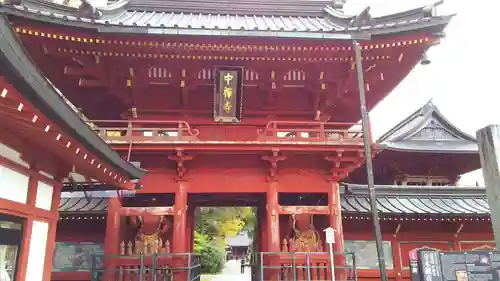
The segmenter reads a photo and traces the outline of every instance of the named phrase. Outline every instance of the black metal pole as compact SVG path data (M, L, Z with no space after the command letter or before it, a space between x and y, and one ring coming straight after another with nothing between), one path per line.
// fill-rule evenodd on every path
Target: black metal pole
M370 136L371 134L369 126L369 117L366 105L365 89L360 45L358 41L353 40L353 46L355 54L355 59L357 75L360 104L362 126L363 134L365 159L365 163L367 175L368 188L370 200L372 219L378 258L381 281L387 281L387 275L385 269L385 260L382 237L380 226L376 197L376 192L374 184L374 180L371 154L371 140Z

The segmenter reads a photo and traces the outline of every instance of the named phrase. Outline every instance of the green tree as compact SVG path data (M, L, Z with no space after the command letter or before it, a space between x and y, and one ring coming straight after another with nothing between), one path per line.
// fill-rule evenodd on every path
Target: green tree
M214 274L221 271L225 262L225 242L226 238L234 236L244 229L246 229L252 237L255 230L257 223L255 215L254 208L248 207L221 207L217 208L209 207L203 207L196 210L196 223L194 244L195 252L200 255L202 268L202 273Z
M194 251L198 254L200 258L201 268L202 273L207 274L215 274L220 272L223 268L225 261L225 255L223 251L218 247L217 247L210 242L207 236L199 233L195 231L194 238Z

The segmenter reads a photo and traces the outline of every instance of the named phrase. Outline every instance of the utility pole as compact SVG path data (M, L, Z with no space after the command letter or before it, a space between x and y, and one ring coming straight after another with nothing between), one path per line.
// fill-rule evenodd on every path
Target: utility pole
M364 82L361 51L359 42L357 40L353 40L353 47L355 54L355 60L357 75L358 87L360 103L361 116L363 135L364 145L365 163L367 175L368 188L370 200L372 219L379 265L380 277L381 281L387 281L387 275L386 271L382 237L378 213L378 210L376 198L376 192L374 182L371 146L371 134L369 126L369 117L366 104L365 87Z
M479 130L476 134L478 142L482 170L486 187L486 191L490 210L491 222L493 228L494 238L498 249L500 245L500 161L500 125L491 125Z

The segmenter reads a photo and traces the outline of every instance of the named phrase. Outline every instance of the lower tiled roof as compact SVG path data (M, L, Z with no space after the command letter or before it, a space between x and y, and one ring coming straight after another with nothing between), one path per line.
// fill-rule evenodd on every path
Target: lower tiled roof
M489 215L489 208L484 188L452 187L426 187L404 186L377 186L377 200L379 213L386 215ZM370 204L367 186L348 184L341 196L341 204L342 212L348 214L361 214L370 212ZM91 214L94 213L105 213L107 210L108 198L98 197L100 198L62 198L60 203L59 210L62 214L83 213Z
M61 198L59 207L59 211L63 214L72 214L76 213L89 214L101 214L107 212L108 202L108 198Z
M426 186L376 186L378 211L383 214L403 214L436 215L489 215L489 206L484 188L474 187L474 188L454 186L441 187L435 186L430 187ZM370 202L367 186L347 184L341 201L342 211L348 213L370 213Z

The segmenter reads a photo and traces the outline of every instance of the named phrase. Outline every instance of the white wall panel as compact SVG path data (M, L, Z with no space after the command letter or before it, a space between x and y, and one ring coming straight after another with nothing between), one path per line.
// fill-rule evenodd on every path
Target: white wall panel
M37 221L33 221L28 260L27 265L26 280L33 281L42 281L43 279L46 250L48 234L49 227L49 223L45 222Z
M29 164L23 160L22 161L21 156L19 152L1 143L0 144L0 156L4 157L12 161L25 167L29 167Z
M20 203L26 204L27 200L29 176L23 174L4 166L0 166L0 198L9 200L14 201Z
M39 180L37 190L35 207L40 208L46 210L51 210L52 200L53 190L53 186Z

